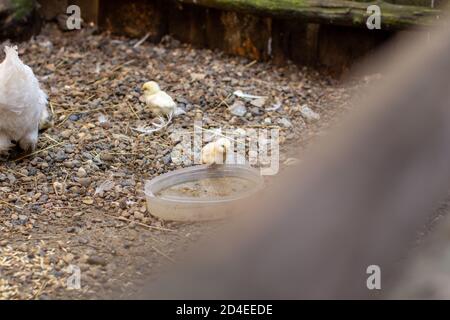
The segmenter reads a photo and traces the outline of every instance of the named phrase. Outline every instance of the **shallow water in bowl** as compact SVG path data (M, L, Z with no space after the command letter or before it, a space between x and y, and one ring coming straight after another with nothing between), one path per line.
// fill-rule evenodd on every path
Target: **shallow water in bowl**
M170 187L161 191L156 194L157 197L171 197L198 198L225 197L242 194L243 192L247 192L256 186L255 182L251 180L235 177L221 177L217 178L209 178L181 183Z

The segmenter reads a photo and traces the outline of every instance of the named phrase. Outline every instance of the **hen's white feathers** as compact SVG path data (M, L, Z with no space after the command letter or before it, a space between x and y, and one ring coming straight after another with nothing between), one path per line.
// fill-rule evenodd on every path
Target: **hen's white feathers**
M6 151L6 142L17 141L23 149L33 149L37 142L38 126L47 104L47 96L40 88L39 83L32 70L20 60L16 47L5 47L4 51L6 55L5 59L0 65L0 141L4 142L0 147L0 151Z

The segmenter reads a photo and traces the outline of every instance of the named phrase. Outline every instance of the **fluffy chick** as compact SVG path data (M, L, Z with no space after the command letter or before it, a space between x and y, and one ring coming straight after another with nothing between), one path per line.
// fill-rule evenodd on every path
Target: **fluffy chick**
M219 164L224 164L227 158L227 154L231 147L231 143L229 139L225 138L222 138L210 143L203 147L202 152L202 163L210 165Z
M159 116L165 116L170 118L176 112L177 106L173 99L165 92L161 90L158 84L154 81L150 81L145 83L142 88L143 92L143 100L149 108L153 113Z
M47 100L47 96L40 88L39 83L32 70L20 60L16 47L10 47L6 46L4 50L6 55L5 59L0 65L0 153L7 152L12 145L12 141L16 141L23 150L28 151L35 149L38 139L39 124L44 117L48 117L48 113L46 109Z

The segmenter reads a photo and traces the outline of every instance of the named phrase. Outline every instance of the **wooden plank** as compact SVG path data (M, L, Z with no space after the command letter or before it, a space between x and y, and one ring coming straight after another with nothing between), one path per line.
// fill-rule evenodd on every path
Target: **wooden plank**
M180 3L197 5L225 10L241 11L258 14L296 18L300 18L311 22L326 23L351 26L364 26L369 16L367 12L367 7L372 4L380 6L382 14L382 28L391 29L403 28L413 26L428 26L436 24L442 14L442 11L425 7L400 5L383 2L358 2L343 0L176 0Z
M76 1L71 1L71 3L80 6L82 13L82 18L83 18L85 22L92 22L96 24L98 23L99 7L99 0L74 0Z

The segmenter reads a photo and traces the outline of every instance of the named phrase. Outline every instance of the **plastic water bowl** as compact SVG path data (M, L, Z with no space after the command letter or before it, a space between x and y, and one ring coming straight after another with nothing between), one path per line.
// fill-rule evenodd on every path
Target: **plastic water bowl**
M243 165L231 165L227 164L213 167L202 165L181 169L161 175L145 183L145 193L149 212L159 218L172 221L203 221L221 219L238 212L240 201L248 198L261 190L264 184L260 171L249 166Z

